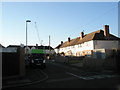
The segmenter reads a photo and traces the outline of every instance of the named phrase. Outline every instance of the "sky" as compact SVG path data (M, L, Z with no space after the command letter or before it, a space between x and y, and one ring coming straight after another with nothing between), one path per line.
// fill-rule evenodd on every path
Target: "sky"
M2 24L0 24L1 30L0 39L1 37L0 42L3 46L14 45L18 45L22 44L26 45L26 20L32 21L27 23L27 44L30 45L36 45L36 44L40 45L44 45L48 46L49 44L49 35L50 37L50 45L54 48L62 42L60 41L66 42L69 36L72 40L73 39L80 36L80 32L84 31L85 35L86 34L105 28L102 26L107 25L109 25L110 29L110 33L116 36L118 36L118 2L2 2L2 16L1 14L2 20Z

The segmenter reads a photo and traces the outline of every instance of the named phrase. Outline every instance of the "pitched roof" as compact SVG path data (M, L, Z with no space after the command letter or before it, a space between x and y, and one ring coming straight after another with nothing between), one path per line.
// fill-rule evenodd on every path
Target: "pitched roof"
M38 49L49 49L49 47L52 51L54 49L50 46L41 46L43 45L39 46L38 45ZM6 48L11 47L19 48L21 46L19 45L10 45ZM37 46L32 45L34 46L31 45L28 45L29 48L35 47ZM26 47L25 45L24 48Z
M42 46L38 46L38 49L49 49L53 50L54 49L50 46L44 46L40 45Z
M80 39L80 37L78 37L74 39L71 39L69 43L69 41L64 42L60 47L60 48L70 46L75 45Z
M81 40L80 37L74 38L76 39L71 39L69 43L69 41L64 42L63 44L59 44L56 48L61 48L69 46L77 45L82 43L85 42L92 40L120 40L120 38L117 37L111 34L109 34L109 37L105 37L104 35L104 31L103 30L99 30L85 35L84 36Z
M55 49L59 49L60 48L62 44L60 44L56 47L55 48Z
M7 46L7 48L12 47L20 48L19 47L21 46L19 45L11 45Z
M5 48L1 43L0 46L0 47Z

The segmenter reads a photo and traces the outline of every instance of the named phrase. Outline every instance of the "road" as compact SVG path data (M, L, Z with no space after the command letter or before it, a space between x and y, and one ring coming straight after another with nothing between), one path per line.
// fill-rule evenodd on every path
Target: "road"
M21 87L19 88L116 88L118 90L120 89L120 79L119 75L113 74L112 75L97 73L89 72L85 72L77 68L73 67L63 64L54 62L55 61L47 61L46 63L46 67L47 65L46 69L43 69L43 73L44 71L48 76L49 77L46 81L39 83L27 86ZM39 72L41 70L39 69L35 69Z

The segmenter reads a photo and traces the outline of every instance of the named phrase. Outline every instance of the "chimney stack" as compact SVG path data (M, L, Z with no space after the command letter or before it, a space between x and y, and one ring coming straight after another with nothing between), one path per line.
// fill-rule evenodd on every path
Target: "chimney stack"
M81 40L84 36L84 32L81 32L80 34L80 38Z
M61 41L61 44L63 44L63 41Z
M107 37L109 36L109 25L104 25L104 36Z
M38 44L36 44L36 48L38 49Z
M68 37L68 42L70 42L70 37Z

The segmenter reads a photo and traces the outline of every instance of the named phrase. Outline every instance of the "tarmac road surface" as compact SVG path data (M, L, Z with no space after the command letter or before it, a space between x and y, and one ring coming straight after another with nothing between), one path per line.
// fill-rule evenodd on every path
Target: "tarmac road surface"
M114 88L118 90L120 89L120 76L118 74L114 73L102 73L96 72L98 73L92 72L86 72L80 69L73 67L68 66L64 64L53 62L55 61L47 61L46 64L46 69L41 70L48 75L48 79L43 82L38 83L26 86L21 87L19 88L24 88L28 89L27 88L31 89L38 88ZM39 72L39 69L36 69L37 72Z

